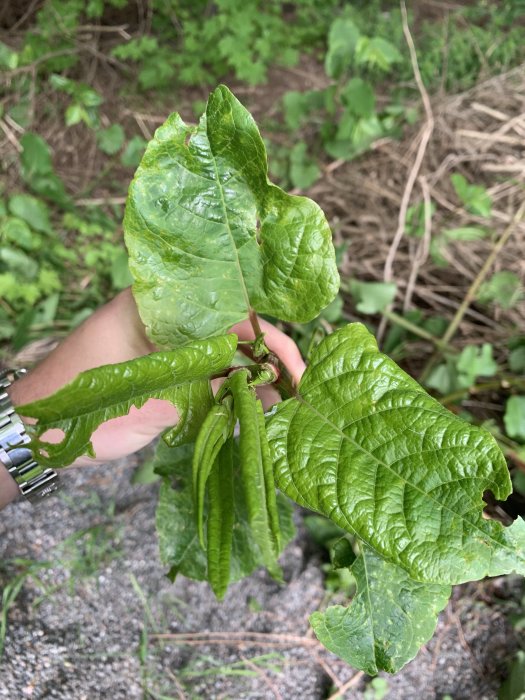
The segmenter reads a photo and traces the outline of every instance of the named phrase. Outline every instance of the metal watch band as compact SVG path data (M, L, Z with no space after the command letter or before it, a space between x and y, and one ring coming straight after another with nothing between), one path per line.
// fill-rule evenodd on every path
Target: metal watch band
M38 464L29 448L30 438L27 434L23 422L15 411L6 389L13 383L10 377L17 380L26 370L8 370L0 371L0 460L17 483L22 494L31 502L37 502L58 489L58 474L52 469L43 467Z

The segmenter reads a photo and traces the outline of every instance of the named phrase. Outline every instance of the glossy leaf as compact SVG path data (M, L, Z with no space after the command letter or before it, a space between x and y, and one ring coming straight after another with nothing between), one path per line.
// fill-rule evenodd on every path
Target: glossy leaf
M90 438L94 430L103 422L127 414L132 406L139 408L150 398L165 399L170 401L178 408L180 419L177 429L179 438L189 439L193 438L212 402L208 379L210 375L223 370L230 365L237 345L237 337L232 335L200 341L174 351L156 353L123 363L103 366L83 372L78 377L51 396L19 407L20 415L37 419L38 423L33 430L37 439L36 447L40 449L39 461L46 465L60 467L71 463L80 455L93 453ZM49 428L58 428L64 431L66 437L58 444L40 443L38 439ZM200 397L208 400L198 404L191 402L196 385L200 386Z
M424 584L411 580L403 569L386 561L364 545L361 554L350 567L357 584L357 592L349 607L333 606L324 611L311 614L310 621L317 637L322 644L352 666L364 670L367 674L374 675L381 670L394 673L415 656L421 646L429 640L435 629L438 613L445 607L451 592L450 585Z
M482 494L488 489L501 501L512 491L506 462L494 438L485 431L462 421L432 398L391 360L379 352L374 337L360 324L352 324L328 336L313 352L310 364L298 386L298 396L278 405L269 419L268 433L274 456L277 487L301 505L326 515L341 527L360 538L383 557L405 569L412 579L424 582L455 583L514 571L525 573L525 522L519 518L509 529L482 517Z
M171 116L151 141L130 188L124 223L132 273L135 279L134 294L150 337L160 345L175 347L194 339L223 333L234 324L247 318L250 308L285 320L306 322L315 317L336 295L339 282L330 230L321 209L310 199L290 195L268 182L266 151L254 120L227 88L221 85L211 95L198 127L187 126L177 114Z
M159 497L156 521L161 559L164 564L170 567L170 574L173 579L179 573L190 578L201 580L208 580L207 555L200 545L195 518L192 477L193 445L185 445L175 448L170 448L160 441L155 459L156 469L164 478ZM248 575L264 564L262 554L249 525L243 488L234 488L234 520L231 557L230 562L230 582L235 582ZM278 494L277 502L283 549L295 534L290 503L282 494ZM234 484L240 481L240 472L238 440L234 445ZM205 508L205 519L207 522L208 512Z
M193 485L197 524L201 546L205 548L203 522L204 504L206 484L214 466L219 452L233 433L233 413L231 407L231 398L227 397L223 404L214 404L205 418L200 429L196 440L192 466L193 470Z
M208 482L209 500L209 510L207 526L207 576L213 590L218 599L222 599L227 589L230 576L230 564L232 548L234 517L233 448L233 439L229 438L222 447L213 465Z

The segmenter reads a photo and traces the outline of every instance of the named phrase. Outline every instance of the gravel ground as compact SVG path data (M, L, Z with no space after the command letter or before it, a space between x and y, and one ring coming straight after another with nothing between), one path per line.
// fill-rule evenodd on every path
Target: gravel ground
M261 570L245 581L233 585L222 604L217 604L207 585L180 579L172 586L158 560L154 523L156 485L131 486L133 460L112 466L66 471L61 496L34 508L24 502L11 505L0 516L0 564L18 557L50 563L25 578L19 594L10 611L4 656L0 668L0 699L16 700L23 698L73 700L161 698L322 700L353 678L344 696L347 700L375 698L366 686L370 680L312 645L306 617L324 600L319 554L312 548L302 530L281 559L288 586L278 585ZM495 700L506 666L516 647L516 639L504 615L521 591L521 582L505 579L457 588L432 641L397 676L388 678L388 700L433 700L449 695L455 700ZM182 645L173 638L154 637L153 634L229 633L230 644L214 644L209 634L204 644ZM271 634L271 644L249 645L238 638L248 631ZM6 587L23 567L10 564L0 577L0 585ZM307 640L292 647L290 636Z

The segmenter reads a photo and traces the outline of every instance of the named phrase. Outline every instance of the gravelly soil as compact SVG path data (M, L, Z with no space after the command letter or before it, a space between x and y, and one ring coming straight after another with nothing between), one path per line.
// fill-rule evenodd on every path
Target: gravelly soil
M52 563L26 580L10 612L5 652L0 668L0 699L53 698L60 700L132 700L146 697L267 700L320 700L335 692L334 681L343 684L354 676L354 684L343 696L349 700L364 699L368 680L330 655L311 646L243 645L233 636L246 631L277 634L283 643L288 635L304 637L308 632L307 616L324 598L319 556L301 531L282 559L287 586L278 585L262 571L232 587L222 604L216 603L207 586L181 579L172 586L158 560L154 526L156 486L130 486L133 461L112 466L65 472L61 497L33 509L28 503L13 504L0 514L0 561L20 557ZM508 661L517 643L504 615L521 589L521 583L506 580L456 588L452 603L442 616L435 636L417 658L394 677L390 677L387 698L394 700L434 700L448 694L456 700L495 700ZM189 632L232 632L232 644L182 646L173 639L154 638L152 634ZM84 528L90 528L82 548L60 544ZM5 573L0 576L0 585L7 586L10 579ZM85 546L86 541L97 541L94 547Z

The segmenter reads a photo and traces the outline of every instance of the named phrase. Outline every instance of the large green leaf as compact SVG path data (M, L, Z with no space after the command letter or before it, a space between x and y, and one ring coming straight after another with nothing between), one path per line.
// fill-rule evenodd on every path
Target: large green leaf
M394 673L415 656L421 646L429 640L435 629L438 613L445 607L451 592L450 585L424 584L411 580L403 569L387 562L364 545L361 553L350 569L357 582L357 592L350 606L331 606L326 611L313 613L309 619L320 642L349 664L373 675L382 670Z
M327 337L312 354L310 364L298 386L298 396L278 405L269 419L268 433L273 453L278 488L302 505L325 515L349 532L353 533L388 560L404 568L415 581L443 583L457 583L515 571L525 573L525 522L519 518L509 529L482 517L482 494L489 489L497 499L504 500L512 490L505 460L492 435L463 421L445 409L387 357L379 353L375 339L361 324L352 324Z
M116 417L126 415L132 406L139 408L150 398L170 400L178 408L180 419L177 429L180 441L194 439L204 417L212 404L212 397L208 379L211 375L228 367L232 361L237 345L237 336L231 335L198 341L174 351L160 352L119 364L103 366L83 372L71 382L51 396L19 407L20 415L35 418L39 421L33 430L37 439L37 448L41 448L39 459L43 464L59 467L69 464L82 454L93 454L90 438L93 432L100 424ZM37 438L50 428L61 428L65 434L63 441L57 444L39 443Z
M225 332L235 323L247 318L250 308L285 320L305 322L315 317L336 295L339 282L330 230L321 209L310 199L289 195L268 181L266 150L253 118L225 86L219 86L211 95L198 127L187 126L177 114L172 114L150 143L130 188L124 224L132 274L135 279L133 290L143 320L152 339L162 346L176 347L194 338L203 338Z
M170 575L173 579L179 573L193 579L208 580L206 552L200 546L196 521L193 494L192 471L193 445L185 445L175 448L169 448L161 441L158 446L155 460L156 470L165 477L160 492L156 521L161 561L170 568ZM232 547L230 565L230 582L238 581L263 565L263 556L250 528L243 489L234 487L234 517ZM277 500L281 534L281 548L285 547L294 535L291 503L279 493ZM240 477L239 454L237 441L234 447L234 484L238 483ZM205 515L205 521L208 516L207 509Z

